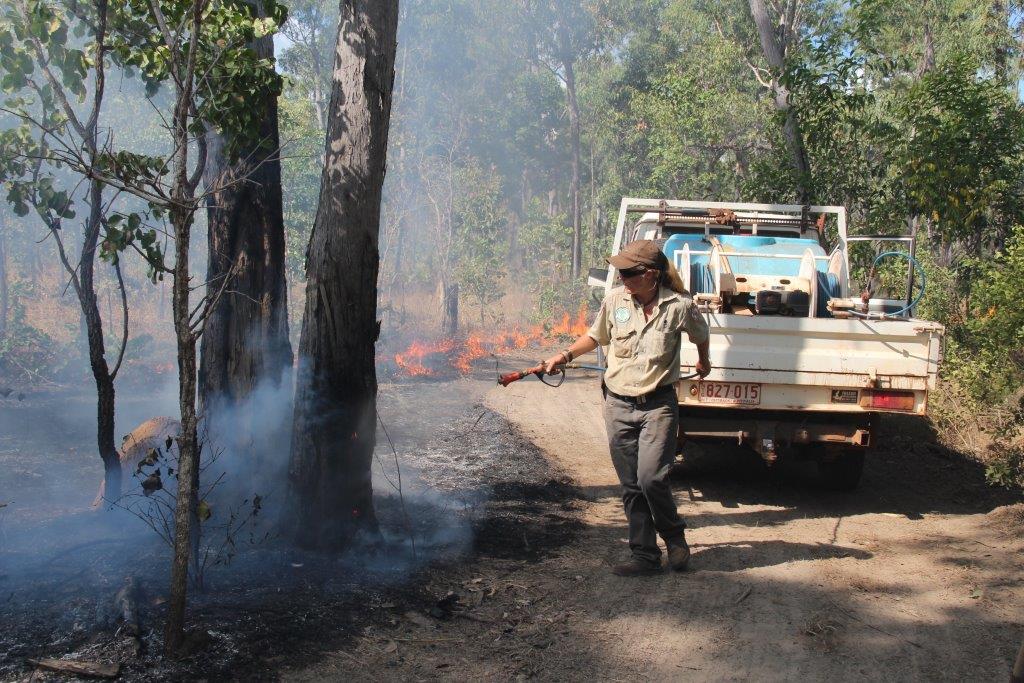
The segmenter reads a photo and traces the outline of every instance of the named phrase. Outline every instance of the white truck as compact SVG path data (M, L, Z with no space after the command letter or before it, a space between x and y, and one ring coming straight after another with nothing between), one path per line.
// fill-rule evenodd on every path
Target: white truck
M914 318L915 236L848 236L843 206L803 206L623 198L614 237L613 254L633 239L655 239L679 270L685 284L709 322L712 371L705 379L687 378L676 385L680 407L680 445L689 440L728 440L753 447L769 465L781 456L815 459L826 486L849 490L859 483L866 450L875 443L878 413L926 414L928 392L935 387L942 351L943 326ZM852 242L894 240L907 246L906 251L886 253L908 261L907 301L851 295L848 248ZM616 285L616 273L611 269L591 272L590 283L607 291ZM685 343L680 358L683 377L693 374L697 350ZM826 251L826 233L837 243Z

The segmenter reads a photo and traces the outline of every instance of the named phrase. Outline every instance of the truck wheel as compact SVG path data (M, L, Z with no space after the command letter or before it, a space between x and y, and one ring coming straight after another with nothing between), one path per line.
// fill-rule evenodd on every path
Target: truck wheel
M857 488L862 475L865 457L865 450L861 448L847 448L836 454L829 460L821 457L817 460L818 470L822 483L826 488L837 491L851 491Z

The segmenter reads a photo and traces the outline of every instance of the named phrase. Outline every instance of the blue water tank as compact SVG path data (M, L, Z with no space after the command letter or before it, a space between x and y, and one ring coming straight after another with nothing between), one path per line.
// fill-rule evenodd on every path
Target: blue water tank
M801 258L780 259L776 258L760 258L756 256L729 256L730 252L750 254L762 253L766 255L786 254L801 257L808 248L816 256L826 256L825 251L816 240L799 238L771 237L751 235L719 235L718 238L729 261L733 272L739 274L774 276L798 276ZM712 247L700 234L674 234L666 240L663 250L670 259L674 259L674 253L682 249L684 245L688 245L691 252L691 264L708 264L708 254L693 255L695 251L710 251ZM816 262L816 269L822 273L827 272L827 261L819 258Z
M740 275L783 276L795 277L799 274L802 257L808 248L817 257L827 256L826 252L816 240L811 239L749 235L717 235L718 239L734 273ZM674 264L675 253L688 245L690 252L690 282L692 293L713 293L714 286L709 267L709 253L697 254L693 252L710 252L713 246L700 234L680 234L671 235L665 242L662 250ZM819 301L817 313L818 317L829 317L826 305L830 296L838 296L838 280L827 272L828 260L816 257L815 266L818 273ZM791 255L797 258L769 258L768 255ZM730 253L753 254L749 256L731 256Z

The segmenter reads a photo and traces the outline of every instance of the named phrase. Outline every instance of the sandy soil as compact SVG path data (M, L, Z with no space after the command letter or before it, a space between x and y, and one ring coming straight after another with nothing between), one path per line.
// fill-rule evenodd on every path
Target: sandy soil
M918 424L889 424L882 449L871 454L860 490L842 494L821 491L811 472L795 466L766 473L755 459L723 450L695 452L675 479L676 499L691 528L687 534L694 552L690 571L637 579L616 578L608 566L627 557L624 521L604 439L597 379L579 373L556 391L530 380L488 392L483 403L534 444L576 485L561 492L580 523L566 541L532 558L481 553L423 576L423 593L440 599L432 614L395 605L367 622L359 634L317 664L285 672L285 680L637 680L1005 680L1024 633L1024 510L1019 499L986 487L977 466L926 441ZM496 542L529 546L528 530L504 527Z

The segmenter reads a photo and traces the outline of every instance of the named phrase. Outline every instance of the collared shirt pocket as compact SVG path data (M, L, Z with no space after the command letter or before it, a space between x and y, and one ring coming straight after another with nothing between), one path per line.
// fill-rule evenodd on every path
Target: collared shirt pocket
M657 330L652 330L645 334L646 349L648 354L653 358L660 358L678 351L678 344L679 336L678 332L664 332Z
M635 331L631 329L615 328L612 330L611 343L611 350L613 355L618 358L629 358L635 355L638 336Z

